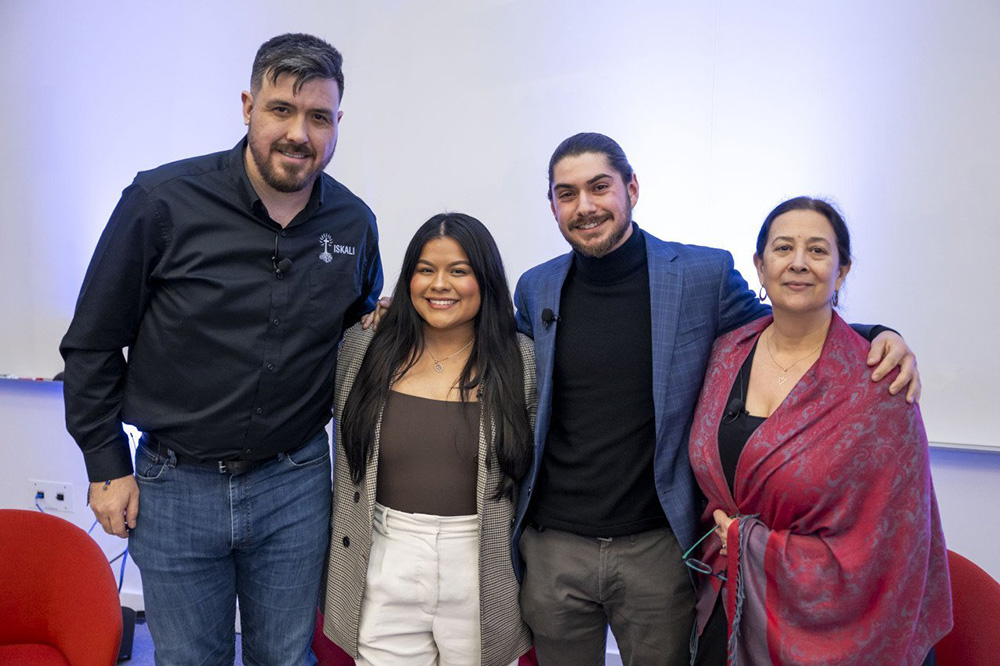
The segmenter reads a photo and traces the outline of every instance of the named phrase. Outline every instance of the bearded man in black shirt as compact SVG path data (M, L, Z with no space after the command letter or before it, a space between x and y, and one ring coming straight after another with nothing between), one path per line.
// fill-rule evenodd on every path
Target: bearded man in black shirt
M145 610L160 664L233 663L235 600L241 608L244 659L249 663L300 664L308 661L329 526L331 457L324 425L329 421L338 344L342 331L374 307L383 283L375 217L361 200L323 171L335 150L344 84L340 52L311 35L287 33L260 46L242 102L247 135L231 150L173 163L139 174L124 192L100 240L84 281L73 320L62 344L68 429L83 451L90 482L90 505L106 532L126 538L142 576ZM122 423L135 424L143 433L133 463Z

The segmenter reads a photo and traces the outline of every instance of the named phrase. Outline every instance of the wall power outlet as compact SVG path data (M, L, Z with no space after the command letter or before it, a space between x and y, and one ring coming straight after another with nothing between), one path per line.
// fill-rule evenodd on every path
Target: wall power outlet
M36 502L43 510L48 511L52 510L64 512L73 512L73 485L68 483L33 480L30 482L32 491L32 501Z

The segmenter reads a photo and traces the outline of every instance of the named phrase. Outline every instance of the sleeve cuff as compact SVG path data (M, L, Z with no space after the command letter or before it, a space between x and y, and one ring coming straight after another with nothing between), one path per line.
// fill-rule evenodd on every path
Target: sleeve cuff
M879 335L883 332L891 332L895 333L899 336L899 332L889 327L882 325L878 324L873 326L869 332L869 341L872 341Z
M112 445L103 450L87 453L84 456L87 473L90 482L101 482L126 476L133 474L133 463L130 448L123 433L123 442Z

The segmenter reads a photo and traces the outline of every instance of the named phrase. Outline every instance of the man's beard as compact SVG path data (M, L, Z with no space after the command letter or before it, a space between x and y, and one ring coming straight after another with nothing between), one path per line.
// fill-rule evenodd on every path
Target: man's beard
M601 258L608 254L615 245L618 244L628 231L631 226L632 212L631 202L626 202L625 217L627 223L615 228L610 234L605 237L597 244L583 244L567 236L567 240L573 248L577 252L584 256L594 258ZM614 219L612 215L612 223L614 223Z
M270 187L279 192L286 193L298 192L312 184L317 176L326 166L332 157L332 151L329 158L315 169L310 170L304 166L300 169L292 170L285 168L277 167L271 158L274 152L282 148L288 152L304 153L315 159L315 152L310 146L280 143L275 143L265 147L260 146L254 139L251 125L248 142L252 159L264 182Z

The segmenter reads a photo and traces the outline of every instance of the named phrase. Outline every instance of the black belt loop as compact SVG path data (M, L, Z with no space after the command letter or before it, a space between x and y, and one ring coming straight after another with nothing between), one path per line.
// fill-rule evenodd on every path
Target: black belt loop
M143 446L160 458L172 466L177 464L177 457L175 452L171 449L162 445L155 437L148 433L143 432L139 439L137 447Z

